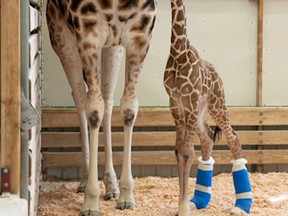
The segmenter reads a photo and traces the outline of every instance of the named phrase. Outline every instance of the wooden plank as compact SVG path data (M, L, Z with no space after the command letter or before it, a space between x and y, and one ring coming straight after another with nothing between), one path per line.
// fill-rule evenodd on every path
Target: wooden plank
M10 187L13 194L19 195L20 191L20 52L20 40L21 42L20 33L20 0L1 0L1 151L1 167L6 167L10 168L11 176L11 183Z
M29 6L29 31L31 32L35 30L39 27L41 26L40 19L40 11L39 11L35 8L31 6Z
M148 166L163 165L176 165L176 160L174 151L132 151L132 165ZM249 162L249 164L288 164L288 158L284 156L288 155L288 150L265 150L261 151L253 150L247 150L243 151L243 155ZM56 167L77 167L81 166L82 156L80 152L69 152L58 153L52 152L43 152L43 168ZM213 151L213 157L215 160L217 165L231 164L232 157L230 151L222 150ZM122 164L122 152L113 152L113 160L115 165L118 166ZM104 153L99 151L99 165L104 166ZM200 152L196 151L195 163L197 163L196 159L200 156Z
M263 110L258 114L261 116L260 119L260 125L265 126L271 126L275 125L280 126L287 126L288 124L288 107L274 107L266 108L264 107L259 109Z
M229 107L228 109L231 120L231 124L235 126L251 126L284 125L288 125L288 107ZM61 127L79 127L79 122L75 108L43 108L42 114L42 127L46 128ZM135 126L174 126L174 122L170 112L169 108L140 108L138 116L136 121ZM119 108L114 108L113 112L112 121L112 126L123 126L122 119ZM215 124L208 115L207 122L211 125L215 125Z
M287 154L288 156L288 150L259 150L259 162L265 164L278 164L276 165L283 164L288 164L288 159Z
M276 131L259 131L260 137L261 135L260 144L278 145L286 144L288 144L288 131L283 131L280 130Z
M255 145L259 144L266 145L283 145L288 144L288 131L236 131L237 134L242 145ZM175 144L176 135L174 131L161 131L157 132L151 131L153 132L133 132L133 146L161 147L166 146L174 146ZM42 132L42 147L47 148L59 148L76 147L80 147L80 132ZM113 146L122 147L123 145L124 136L123 132L112 132L112 140ZM220 146L227 145L227 140L223 136L222 139L215 146ZM104 147L104 138L103 133L100 133L100 139L99 146ZM199 145L199 141L198 137L195 137L195 145Z

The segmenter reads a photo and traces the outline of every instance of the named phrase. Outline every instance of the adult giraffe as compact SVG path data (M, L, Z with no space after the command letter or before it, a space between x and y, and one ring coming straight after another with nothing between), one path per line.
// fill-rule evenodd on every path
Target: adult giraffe
M175 151L178 164L180 189L179 206L178 212L180 216L185 216L190 215L189 202L192 207L197 209L206 208L211 198L211 191L214 159L212 157L212 149L216 138L212 131L205 120L205 111L208 111L227 139L228 144L234 159L232 168L234 184L236 195L236 202L231 211L231 215L240 215L242 211L249 213L252 201L252 195L250 182L247 170L245 166L247 161L242 158L242 152L241 145L236 134L230 125L229 121L229 117L225 103L224 88L222 82L213 65L202 59L195 48L191 44L187 35L187 29L185 7L183 0L171 0L172 21L170 54L168 59L164 76L164 84L167 92L170 98L170 109L176 125L176 147ZM188 178L190 173L190 169L195 157L195 152L193 144L193 137L197 134L200 140L202 157L198 158L199 163L198 167L196 185L193 199L188 202Z
M125 88L120 104L120 108L124 125L124 150L122 171L119 183L120 189L119 199L116 208L124 209L136 206L133 194L134 185L131 170L131 151L133 126L138 112L138 104L136 90L139 75L148 50L156 16L156 0L47 0L46 14L51 44L60 59L72 90L74 100L80 120L81 140L83 152L83 178L79 187L79 191L85 191L85 200L81 210L80 216L93 215L100 215L99 205L98 162L97 158L99 129L102 121L105 135L105 172L104 181L106 188L105 200L118 196L118 189L116 183L117 178L113 167L111 141L111 116L113 105L113 96L123 51L123 46L126 50ZM82 72L84 69L88 88L87 94ZM88 140L87 123L90 131L90 136Z

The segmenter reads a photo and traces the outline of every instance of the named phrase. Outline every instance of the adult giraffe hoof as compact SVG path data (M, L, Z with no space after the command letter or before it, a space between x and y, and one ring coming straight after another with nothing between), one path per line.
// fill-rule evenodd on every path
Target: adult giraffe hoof
M108 193L104 195L104 199L105 201L109 200L113 198L118 198L119 197L119 193L117 192L110 192L112 193Z
M135 208L137 207L136 203L128 202L118 202L116 206L116 209L122 210L126 209Z
M85 191L86 186L87 182L86 180L81 180L81 181L77 189L77 193L84 193Z
M117 186L117 178L116 174L109 174L107 171L104 175L103 181L106 189L106 192L104 196L104 200L109 200L113 198L118 198L119 196L119 190Z
M79 214L79 216L101 216L100 212L98 211L86 210L88 211L84 211Z

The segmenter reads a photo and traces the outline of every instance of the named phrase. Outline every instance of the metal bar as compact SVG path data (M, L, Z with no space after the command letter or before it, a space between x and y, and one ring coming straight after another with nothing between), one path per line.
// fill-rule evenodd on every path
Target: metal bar
M21 89L25 97L28 98L29 96L29 82L28 78L29 60L28 58L29 54L29 48L28 44L29 36L29 0L21 0L21 56ZM21 179L20 193L20 197L24 199L29 200L28 196L29 196L28 190L29 174L29 153L28 146L29 132L24 130L21 134L21 171L20 175Z

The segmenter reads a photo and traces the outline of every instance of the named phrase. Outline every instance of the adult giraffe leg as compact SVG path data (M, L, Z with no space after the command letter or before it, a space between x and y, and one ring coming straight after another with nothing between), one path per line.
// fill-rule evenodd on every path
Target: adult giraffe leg
M117 47L105 48L102 49L102 68L101 85L103 98L105 103L105 107L103 123L103 128L105 139L105 171L103 181L106 188L106 192L104 197L105 201L119 196L119 191L117 185L117 177L113 165L112 150L111 127L111 119L113 107L113 99L114 91L118 77L122 58L123 52L123 46L115 46Z
M72 95L75 103L80 124L80 131L82 151L82 173L81 180L80 184L78 188L78 192L84 192L88 176L89 158L89 147L88 132L86 116L85 110L86 106L87 99L86 88L85 84L83 80L83 68L76 43L75 35L73 35L66 25L59 12L50 0L47 4L47 10L53 10L55 13L47 13L47 22L50 36L51 44L54 50L58 56L61 62L69 83L72 90ZM56 28L60 31L55 31Z
M88 216L100 215L99 206L99 201L100 191L98 179L98 155L99 129L101 125L104 115L104 110L105 104L102 96L101 89L101 67L102 45L99 40L95 35L91 36L91 32L85 32L77 36L77 41L80 57L81 58L87 81L88 91L87 101L85 109L86 116L89 128L90 154L88 177L84 195L84 203L81 209L80 216Z
M125 44L126 52L126 60L125 83L124 92L120 104L120 111L123 119L124 125L124 150L121 176L119 182L120 190L120 194L116 209L123 209L132 208L136 207L136 204L133 193L134 187L134 181L132 175L131 157L132 135L134 125L138 112L138 102L136 89L137 87L139 76L141 72L143 63L148 51L150 38L142 37L140 34L139 37L134 36L134 37L128 39L129 43ZM140 47L139 45L139 41L143 41Z
M227 140L228 145L230 149L234 159L232 162L232 170L234 186L235 191L236 195L236 199L235 206L231 209L230 214L233 215L241 215L243 211L249 214L252 203L252 193L250 181L249 176L247 169L245 165L247 163L246 159L242 158L242 152L241 145L237 136L229 122L229 117L227 109L224 103L218 103L217 107L211 105L209 108L209 112L212 117L216 123L221 129L223 133Z

